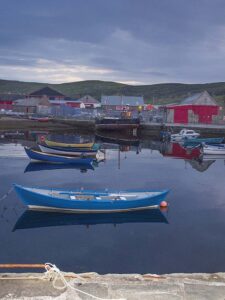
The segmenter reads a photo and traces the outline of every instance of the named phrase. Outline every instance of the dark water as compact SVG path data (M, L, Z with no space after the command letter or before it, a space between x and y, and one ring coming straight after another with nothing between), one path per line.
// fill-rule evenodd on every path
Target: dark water
M148 273L193 272L212 272L225 271L225 187L224 176L225 170L224 159L200 162L194 153L192 159L187 152L186 160L173 158L174 152L165 148L158 142L144 141L137 147L120 146L120 150L130 151L118 151L118 146L107 144L106 161L101 162L92 169L82 170L72 168L64 169L46 169L42 166L40 170L28 166L29 162L20 144L33 144L35 139L28 141L22 137L13 139L2 136L0 144L0 239L1 243L0 252L0 263L37 263L52 262L65 271L85 272L92 271L103 273L113 272L118 273ZM26 209L12 190L6 198L2 196L12 188L12 182L30 186L62 187L66 189L74 188L103 189L171 189L170 193L167 198L170 204L168 212L153 211L148 214L110 217L97 217L78 219L74 216L34 213L25 213ZM183 152L176 151L175 155L184 156ZM164 150L164 157L158 150Z

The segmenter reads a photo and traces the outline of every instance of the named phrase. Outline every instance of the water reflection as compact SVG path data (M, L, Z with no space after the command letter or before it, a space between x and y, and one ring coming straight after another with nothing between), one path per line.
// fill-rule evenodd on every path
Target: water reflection
M43 227L59 226L74 225L86 225L86 226L102 224L114 224L112 225L127 223L168 223L166 216L158 209L149 209L149 210L129 212L123 213L97 213L67 214L46 212L30 211L28 210L23 213L17 221L13 229L13 231L20 229L36 228Z
M94 170L94 164L95 166L99 163L97 161L93 164L75 164L77 165L71 164L56 164L37 162L30 162L26 167L24 171L24 173L31 172L40 171L57 170L61 169L62 170L69 169L80 170L81 173L86 172L89 170Z
M38 163L30 163L24 151L23 146L35 147L36 143L49 133L36 130L25 134L2 135L0 142L0 162L1 166L0 179L0 239L5 247L1 247L1 262L33 262L50 260L68 271L72 268L80 272L93 271L101 273L116 272L139 273L204 272L224 271L224 249L225 245L223 237L225 225L224 214L225 209L224 200L224 181L221 175L224 171L224 156L202 156L198 149L186 149L181 145L174 145L149 138L141 139L137 137L116 138L90 136L78 132L65 134L57 133L56 139L73 142L73 135L77 138L82 137L87 141L100 142L105 152L105 163L93 162L91 168L69 165ZM155 210L108 215L78 215L28 211L24 213L25 208L11 188L13 182L28 186L43 186L67 189L81 188L90 189L109 189L116 190L127 189L162 189L166 187L171 188L171 193L168 197L169 207L169 217L159 210ZM218 255L215 256L215 247Z
M60 133L50 133L46 131L41 131L37 130L35 131L24 131L6 132L1 134L1 141L4 143L0 143L0 157L26 157L23 146L38 148L37 143L43 142L46 137L51 140L68 143L99 143L104 153L101 157L101 161L110 159L110 155L107 155L108 150L115 150L118 152L117 159L117 165L119 170L121 167L121 153L124 153L126 159L127 157L126 153L131 151L140 154L143 150L148 149L157 151L163 155L163 157L169 158L182 159L186 163L190 164L195 171L204 172L217 160L225 160L225 155L202 155L200 147L193 148L187 147L180 143L162 142L162 141L147 139L149 140L142 140L136 136L111 133L104 133L93 135L88 134ZM76 165L78 166L64 165L52 165L46 163L28 164L23 173L45 170L70 169L76 169L82 172L87 172L87 170L93 170L99 166L99 161L93 161L92 165L88 166Z

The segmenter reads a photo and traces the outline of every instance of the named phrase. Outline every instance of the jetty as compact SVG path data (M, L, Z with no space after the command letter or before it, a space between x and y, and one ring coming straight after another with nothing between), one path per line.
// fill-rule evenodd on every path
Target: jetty
M54 279L54 273L51 278L40 273L2 273L0 276L0 299L35 299L39 300L54 299L73 299L82 300L97 299L99 300L104 299L150 300L148 299L167 300L189 300L224 299L225 291L225 273L205 274L201 273L195 274L166 274L162 275L146 274L142 275L138 274L114 274L100 275L96 273L84 273L80 274L70 273L62 273L67 283L61 281L60 277Z

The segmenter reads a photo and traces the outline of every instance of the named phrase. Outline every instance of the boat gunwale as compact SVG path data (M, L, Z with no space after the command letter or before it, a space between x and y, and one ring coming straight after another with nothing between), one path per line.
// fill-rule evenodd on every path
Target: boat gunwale
M113 192L116 194L113 198L99 199L95 198L98 197L113 197L108 194L113 193L112 191L104 192L90 191L84 190L85 194L82 194L82 190L70 191L66 191L63 189L58 190L56 189L52 189L33 187L25 187L21 185L15 184L14 183L14 187L18 188L18 189L26 191L33 194L56 199L64 200L72 202L72 201L77 202L82 202L86 201L101 203L105 203L114 202L114 201L123 203L126 202L141 201L168 194L170 190L165 190L145 191L139 192L135 191L131 192L132 191L125 191ZM116 197L123 197L123 193L141 193L145 194L145 197L144 197L140 195L141 198L136 197L134 197L138 195L133 195L131 199L116 199ZM93 196L93 199L78 199L80 198L70 199L69 195L74 193L78 193L78 197L80 195L89 196ZM63 194L58 193L57 195L51 195L51 191L53 194L55 190L57 192L63 191L65 193ZM43 190L48 192L50 193L42 193L37 191L39 190ZM155 195L148 195L148 193L159 193ZM75 195L71 195L72 196L77 196ZM62 196L65 195L64 197Z

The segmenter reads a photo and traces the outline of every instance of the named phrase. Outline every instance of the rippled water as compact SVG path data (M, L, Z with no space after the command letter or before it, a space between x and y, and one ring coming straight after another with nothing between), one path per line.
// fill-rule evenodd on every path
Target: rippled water
M42 165L38 167L31 164L25 154L22 145L34 145L36 138L3 138L0 142L0 238L1 242L0 253L0 263L42 263L51 261L65 271L86 272L84 271L127 273L210 272L225 271L225 261L224 257L225 243L224 235L225 229L225 188L224 179L225 167L223 159L205 160L199 160L197 154L184 153L182 149L175 149L150 140L141 141L139 146L119 146L115 144L104 144L106 148L106 160L95 164L92 169L82 169L69 166L63 167ZM74 188L103 189L170 189L170 193L167 198L170 204L167 212L154 211L123 215L119 214L112 216L82 216L27 212L24 206L11 188L13 183L17 183L29 186L59 187L67 189ZM181 159L174 159L175 155Z

